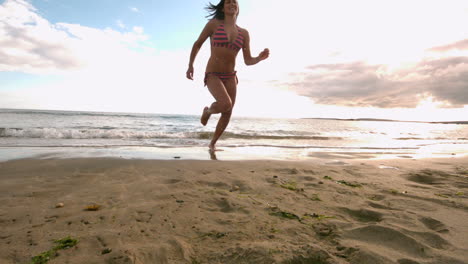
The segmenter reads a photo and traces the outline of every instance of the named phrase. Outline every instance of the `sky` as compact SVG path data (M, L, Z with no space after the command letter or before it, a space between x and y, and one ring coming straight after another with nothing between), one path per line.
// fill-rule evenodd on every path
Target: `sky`
M468 0L327 0L239 0L240 12L237 24L250 32L252 53L255 57L265 48L270 48L270 58L253 66L245 66L241 53L237 56L236 68L239 78L238 93L234 114L240 116L280 117L361 118L380 118L419 121L468 121ZM0 0L0 108L188 114L201 114L202 108L213 100L203 82L205 67L210 54L209 42L205 42L195 61L195 81L185 79L191 48L207 21L205 7L209 0L170 1L124 0Z

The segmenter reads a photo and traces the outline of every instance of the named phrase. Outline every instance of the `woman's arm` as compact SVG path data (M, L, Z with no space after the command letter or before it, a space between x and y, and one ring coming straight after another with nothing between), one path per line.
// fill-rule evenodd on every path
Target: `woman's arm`
M243 55L245 64L249 66L254 65L263 60L264 60L269 57L269 49L264 49L257 57L253 57L251 56L250 45L250 37L248 31L244 29L244 40Z
M189 64L186 76L188 79L193 80L193 72L194 72L193 68L193 64L198 53L203 44L210 35L212 35L215 22L213 21L215 20L210 20L205 26L200 35L193 45L190 56Z

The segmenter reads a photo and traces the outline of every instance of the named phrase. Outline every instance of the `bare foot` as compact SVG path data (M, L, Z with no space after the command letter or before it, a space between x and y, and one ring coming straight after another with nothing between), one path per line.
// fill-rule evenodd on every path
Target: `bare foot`
M218 160L216 155L215 151L211 150L211 148L209 149L210 159L213 160Z
M210 152L223 151L222 149L219 149L215 147L215 145L210 144L209 146L209 150Z
M204 108L204 109L200 120L202 125L205 126L206 126L207 123L211 115L209 112L209 108L207 107Z
M217 150L216 149L215 145L211 144L209 146L209 150L210 154L212 151L213 153Z

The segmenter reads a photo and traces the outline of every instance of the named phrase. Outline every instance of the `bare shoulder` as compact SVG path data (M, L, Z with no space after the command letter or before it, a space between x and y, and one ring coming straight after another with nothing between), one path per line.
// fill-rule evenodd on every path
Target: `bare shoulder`
M223 22L217 19L213 18L214 19L210 19L207 23L207 27L215 29Z
M245 36L249 36L249 33L247 29L240 27L239 27L241 34Z

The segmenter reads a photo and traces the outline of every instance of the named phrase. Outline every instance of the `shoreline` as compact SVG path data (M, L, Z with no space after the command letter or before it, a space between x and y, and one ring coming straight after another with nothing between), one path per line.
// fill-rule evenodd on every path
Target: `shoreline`
M48 263L292 263L363 264L411 263L428 264L448 263L459 264L466 263L468 225L468 157L451 158L407 159L350 159L345 162L336 162L332 159L314 159L298 161L276 160L237 160L225 161L193 160L154 160L114 158L32 159L11 160L0 163L0 227L3 231L0 237L0 263L29 263L32 257L53 248L55 240L70 237L78 241L77 245L61 251ZM88 205L100 205L97 211L85 210Z
M113 146L103 147L86 146L72 147L63 147L59 146L47 147L34 147L26 146L0 147L0 162L21 159L59 159L82 158L118 158L129 159L162 160L241 160L245 161L252 160L280 160L289 161L334 160L379 159L407 159L440 158L464 157L468 155L465 149L461 146L450 146L446 148L442 144L438 149L386 148L339 148L327 147L305 148L297 147L297 148L261 146L238 146L234 147L230 146L224 146L219 148L223 151L218 151L213 154L209 152L207 147L149 147L133 146L117 147Z

